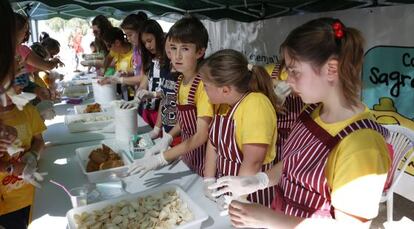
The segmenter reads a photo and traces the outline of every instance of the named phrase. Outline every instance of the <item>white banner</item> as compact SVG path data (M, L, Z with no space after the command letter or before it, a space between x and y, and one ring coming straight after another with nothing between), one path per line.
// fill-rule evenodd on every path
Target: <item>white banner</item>
M364 101L372 110L381 124L399 124L414 130L414 16L414 5L404 5L400 6L392 6L349 10L324 13L284 17L249 23L243 23L230 20L225 20L217 22L203 21L210 35L210 41L207 54L225 48L230 48L243 52L251 63L263 64L278 62L279 47L290 31L296 27L312 19L320 17L332 17L340 19L347 26L357 28L362 32L366 42L366 55L363 74L364 87L363 96ZM414 201L414 161L411 161L396 191L402 195Z

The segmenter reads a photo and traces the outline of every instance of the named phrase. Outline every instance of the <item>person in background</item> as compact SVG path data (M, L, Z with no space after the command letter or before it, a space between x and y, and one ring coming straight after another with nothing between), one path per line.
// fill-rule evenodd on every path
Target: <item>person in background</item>
M278 132L276 124L277 120L276 111L282 109L278 102L272 86L271 79L263 67L250 64L242 53L229 49L224 49L213 54L203 61L199 72L204 84L210 102L217 106L217 111L210 126L209 139L207 146L204 173L205 195L214 201L208 186L216 181L216 177L227 176L245 176L254 175L258 172L269 170L272 166L276 157L276 139ZM247 196L232 198L241 198L270 207L276 189L272 187L267 189L258 191Z
M79 61L80 56L84 51L81 44L82 42L83 35L82 33L82 29L80 28L76 28L75 33L75 35L71 38L73 38L71 42L70 42L72 45L73 50L74 48L75 57L74 55L76 66L75 64L75 68L74 72L80 72L79 68L78 70L79 64L80 59Z
M108 67L107 63L115 62L115 74L109 75L108 79L104 79L97 81L101 84L111 83L114 79L111 80L111 78L121 78L134 76L134 72L132 60L133 50L132 46L125 38L123 31L119 28L113 27L103 35L103 39L110 51L105 61L104 67L104 71L106 71ZM133 98L133 92L131 93L128 91L134 89L121 84L120 90L122 93L122 97L126 100L131 100L128 98ZM123 82L123 78L115 81Z
M27 228L31 220L31 208L33 205L35 186L40 187L39 181L43 181L42 174L37 172L37 162L44 147L44 142L42 133L46 128L38 112L30 103L24 106L23 110L19 110L11 101L7 96L7 105L4 107L0 107L0 115L2 122L6 125L14 127L17 131L17 138L20 143L18 147L22 148L22 152L11 155L7 153L0 157L0 164L8 164L5 170L0 171L0 224L6 228L20 229ZM15 81L13 86L16 93L21 93L23 87L19 85L19 81Z
M45 39L50 37L48 33L46 32L41 32L40 36L39 37L39 42L41 42Z
M360 100L361 86L361 73L364 54L364 39L358 30L344 25L340 20L333 18L319 18L310 21L294 29L282 44L281 49L288 72L288 83L307 105L296 121L283 148L283 159L270 170L265 173L259 173L254 176L220 178L211 188L222 188L213 195L230 192L236 195L244 195L269 186L277 185L277 191L272 206L274 210L255 204L232 201L229 208L230 218L234 227L274 228L369 228L371 220L378 215L379 204L390 164L390 158L384 137L388 136L388 131L376 122L369 110Z
M160 153L152 156L149 156L145 159L135 161L130 167L129 172L143 175L147 172L158 168L180 157L191 170L202 176L204 171L205 148L208 137L208 128L214 113L213 105L209 101L200 77L197 73L198 62L203 58L208 42L208 32L200 20L194 17L184 17L175 23L171 28L167 35L170 41L171 61L177 71L182 73L178 79L176 84L178 123L169 133L164 133L162 138L153 148L152 153ZM142 40L149 51L161 47L152 45L156 41L143 30ZM169 150L168 149L178 128L181 132L182 142ZM165 50L164 45L160 49Z

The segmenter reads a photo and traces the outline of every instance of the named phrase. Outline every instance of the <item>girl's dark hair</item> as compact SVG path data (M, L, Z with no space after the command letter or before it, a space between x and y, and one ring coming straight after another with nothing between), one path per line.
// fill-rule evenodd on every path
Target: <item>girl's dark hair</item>
M146 13L140 11L136 14L131 14L124 18L124 19L120 25L121 28L124 29L128 29L133 30L139 33L140 30L144 22L144 21L148 19L147 14L144 14Z
M48 37L49 38L46 38L41 41L41 45L47 50L50 52L52 50L56 50L60 49L60 43L56 40L52 38Z
M159 58L160 62L160 66L165 66L165 65L167 61L165 61L166 57L164 44L165 42L165 38L164 33L161 27L157 21L153 20L146 20L143 25L140 32L139 37L139 45L141 49L142 57L143 68L144 72L150 71L149 70L151 66L152 59L156 57ZM142 34L145 33L152 34L155 38L156 48L156 52L155 56L150 53L145 47L146 46L142 44Z
M125 36L122 30L116 27L113 27L108 30L108 31L103 34L103 37L102 37L105 42L109 44L112 44L117 40L121 41L123 43L127 43Z
M113 27L111 23L106 17L102 15L97 15L92 21L92 25L99 27L100 33L99 37L95 37L95 42L98 52L102 52L106 55L109 52L102 38L105 33L111 28Z
M16 25L16 32L18 32L23 29L25 25L29 23L28 17L24 15L17 13L15 13ZM27 30L27 32L24 39L23 38L23 43L27 42L29 40L30 34L30 27L28 32Z
M16 42L15 44L16 31L15 16L13 11L10 5L9 1L0 1L0 11L1 17L0 24L0 28L2 28L3 33L0 37L0 88L3 89L3 86L8 83L12 80L14 76L15 57Z
M41 32L40 37L39 35L39 40L41 43L44 39L49 38L50 38L50 35L46 32Z
M248 62L245 56L241 52L230 49L224 49L213 54L200 63L200 70L203 74L203 81L204 79L218 87L227 86L234 86L239 93L254 92L260 92L266 95L271 102L276 112L282 109L281 108L274 92L271 79L264 67L257 65L252 65L249 71Z
M356 106L360 100L360 96L362 84L360 75L362 69L364 49L364 40L360 32L356 29L349 27L345 27L340 20L332 18L319 18L308 22L298 27L291 32L281 46L281 51L286 53L294 60L310 62L317 73L320 69L330 58L334 58L338 60L338 70L339 80L345 97L349 106ZM337 37L338 33L334 30L334 26L340 24L342 36ZM285 63L288 65L291 63Z
M31 45L31 47L32 51L42 58L46 58L48 54L47 55L47 51L46 49L41 43L37 42L36 42Z

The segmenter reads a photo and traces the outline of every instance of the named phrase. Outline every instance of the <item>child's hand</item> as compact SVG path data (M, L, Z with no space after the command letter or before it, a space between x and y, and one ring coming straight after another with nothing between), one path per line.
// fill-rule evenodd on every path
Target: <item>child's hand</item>
M0 124L0 154L7 153L7 148L12 145L12 143L16 140L17 136L17 130L13 127L6 125Z

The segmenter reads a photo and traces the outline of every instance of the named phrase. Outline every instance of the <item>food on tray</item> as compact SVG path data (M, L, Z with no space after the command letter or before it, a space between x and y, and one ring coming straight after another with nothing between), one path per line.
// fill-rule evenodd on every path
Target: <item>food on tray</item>
M80 214L75 214L74 218L77 228L150 228L161 228L165 229L172 228L191 221L194 217L190 211L186 203L183 202L176 191L165 191L167 192L147 196L132 200L123 200L113 205L105 206L107 207L91 212L84 212Z
M120 156L110 148L104 144L103 143L102 148L95 149L90 152L89 156L89 160L90 159L87 164L86 170L87 172L91 172L113 168L123 166L124 164Z
M112 120L113 118L112 116L106 115L98 115L94 116L90 116L77 119L72 121L72 123L79 123L96 122Z
M93 103L95 104L91 104L87 105L84 111L84 113L93 113L102 112L101 105L98 103Z

